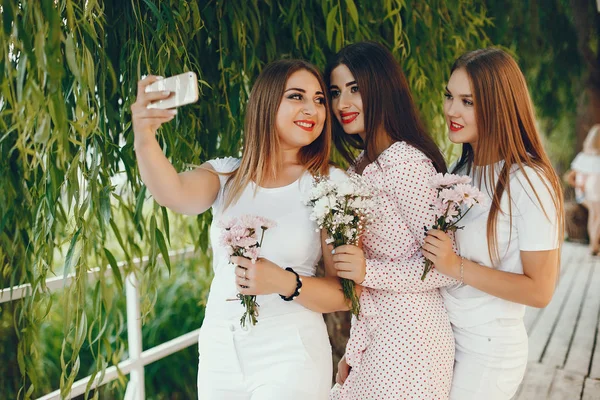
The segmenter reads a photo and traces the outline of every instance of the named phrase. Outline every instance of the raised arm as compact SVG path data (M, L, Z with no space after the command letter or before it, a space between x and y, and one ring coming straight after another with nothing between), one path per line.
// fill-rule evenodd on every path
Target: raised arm
M163 153L156 139L156 131L164 123L171 121L175 117L177 110L148 109L147 105L151 102L169 97L172 93L166 92L144 92L147 86L160 78L155 76L148 76L138 82L138 92L136 100L131 106L134 137L134 146L141 178L154 198L159 204L177 212L190 215L200 214L210 208L217 197L220 187L219 178L210 164L206 163L194 170L178 173Z

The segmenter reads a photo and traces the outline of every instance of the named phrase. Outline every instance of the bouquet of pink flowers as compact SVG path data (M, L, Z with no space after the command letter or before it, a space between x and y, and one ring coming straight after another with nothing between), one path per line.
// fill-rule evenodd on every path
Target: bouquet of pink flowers
M439 173L430 179L430 186L437 190L437 198L430 208L435 212L435 223L431 229L436 229L445 232L454 232L461 228L457 224L471 209L476 204L483 204L485 198L479 189L471 185L471 178L468 176L464 176L446 173L446 174ZM433 268L433 263L429 260L425 258L424 270L420 280L424 280L429 271Z
M224 230L221 237L221 244L226 247L230 256L240 256L248 258L254 263L258 259L265 231L275 226L275 222L262 217L249 215L245 215L238 218L233 218L225 222L220 225ZM237 297L245 308L245 311L240 320L240 326L245 327L247 319L254 326L257 322L259 304L258 306L255 295L243 295L238 292Z
M335 179L324 177L316 177L314 187L305 203L313 207L310 219L316 222L320 229L326 229L329 237L326 242L337 247L345 244L358 245L360 237L365 231L372 217L372 212L375 208L375 201L373 197L373 192L360 175L352 174ZM359 299L356 294L354 281L342 278L341 283L345 298L351 302L351 312L358 317L360 311Z

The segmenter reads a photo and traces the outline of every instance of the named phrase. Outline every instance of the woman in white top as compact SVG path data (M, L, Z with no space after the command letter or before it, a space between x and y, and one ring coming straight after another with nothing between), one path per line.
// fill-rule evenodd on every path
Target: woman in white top
M588 222L587 227L590 240L589 248L592 255L597 255L600 250L600 124L595 124L589 131L583 144L583 149L575 158L571 164L571 172L567 174L567 182L575 188L576 196L576 200L584 205L588 210Z
M198 382L199 400L223 399L234 400L326 399L331 385L332 371L331 349L326 328L321 313L348 309L329 252L325 253L326 278L314 278L316 266L321 258L323 241L315 223L309 220L310 209L302 203L313 183L313 174L329 174L330 121L322 77L312 65L300 60L281 60L269 64L256 80L249 98L244 129L244 152L241 159L229 158L212 160L191 171L177 173L160 148L154 135L160 125L173 119L176 110L147 109L150 102L168 97L170 93L145 93L145 87L160 78L150 75L138 83L138 98L132 108L136 155L142 179L158 203L180 213L195 215L212 208L213 218L210 234L212 243L214 276L199 339L200 356ZM254 264L237 261L246 268L232 266L226 251L219 242L221 221L248 214L275 220L277 226L266 230L259 260ZM240 327L240 317L245 311L239 301L229 301L239 293L256 296L259 307L258 324ZM296 274L303 275L301 295L298 290L300 280Z
M473 182L490 198L486 206L473 208L460 223L465 228L456 232L457 255L453 249L452 238L438 230L430 230L423 246L424 256L432 261L439 272L456 278L462 283L456 287L441 289L452 324L456 343L455 366L450 398L456 400L500 400L512 398L522 380L527 362L528 342L523 320L525 306L545 307L552 297L558 277L560 244L563 232L563 201L559 180L542 146L525 80L516 62L506 53L499 49L489 48L466 53L455 62L446 89L444 108L451 142L462 143L462 154L452 172L473 176Z

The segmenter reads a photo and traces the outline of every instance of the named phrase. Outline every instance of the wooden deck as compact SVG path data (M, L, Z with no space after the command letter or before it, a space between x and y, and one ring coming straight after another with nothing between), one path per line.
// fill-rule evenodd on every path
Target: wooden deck
M600 257L593 257L588 254L587 246L569 243L564 244L561 267L561 277L552 301L545 309L527 309L525 321L529 336L529 363L524 380L513 400L600 400L600 335L599 328L600 306Z

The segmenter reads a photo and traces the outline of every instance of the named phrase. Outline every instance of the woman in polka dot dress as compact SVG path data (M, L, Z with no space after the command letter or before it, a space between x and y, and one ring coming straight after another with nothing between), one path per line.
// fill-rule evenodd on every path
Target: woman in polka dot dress
M424 260L421 250L425 235L424 228L433 225L434 217L429 208L437 194L428 185L429 179L438 172L447 171L443 157L419 119L405 78L400 66L387 49L373 42L364 42L348 46L340 51L326 71L334 115L334 140L339 150L352 165L351 169L359 173L379 191L380 206L376 213L376 219L362 239L362 248L354 246L341 246L333 250L335 265L340 277L351 279L365 288L360 296L361 312L358 318L353 318L350 337L344 358L340 361L337 382L330 395L330 399L340 400L407 399L447 399L450 389L454 356L454 340L450 323L439 289L457 282L433 270L423 282L421 278ZM352 148L365 149L356 160L352 156Z

